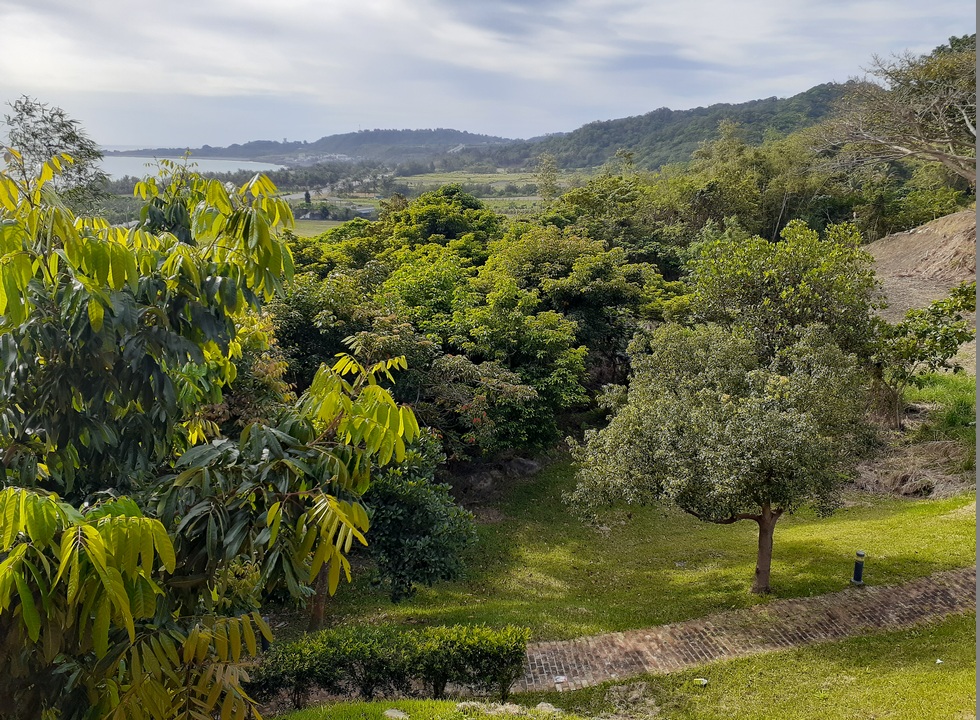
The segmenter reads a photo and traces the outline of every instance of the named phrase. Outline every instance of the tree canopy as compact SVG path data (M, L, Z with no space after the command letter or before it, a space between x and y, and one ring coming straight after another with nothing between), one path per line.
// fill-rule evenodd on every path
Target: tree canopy
M795 343L780 350L771 360L758 357L753 341L716 326L684 327L668 324L635 341L631 347L633 375L623 406L617 408L607 428L587 431L584 444L573 450L579 466L576 489L566 498L578 510L600 515L605 504L618 501L630 503L662 502L673 505L703 521L726 524L748 519L759 524L759 547L753 592L768 593L774 528L780 516L808 504L826 513L837 505L865 408L861 402L863 377L853 357L842 353L824 327L809 328Z
M938 47L931 54L918 56L909 53L889 58L875 57L869 72L878 82L863 82L856 85L843 110L831 126L834 137L840 142L851 143L857 155L880 159L918 157L939 163L976 186L976 38L975 34L951 38L948 44Z
M365 368L348 356L318 370L306 392L270 422L249 423L237 438L223 438L206 411L236 375L238 328L248 310L281 290L292 269L290 253L277 232L293 218L269 181L260 175L234 191L169 165L167 177L142 183L139 192L147 202L143 225L127 229L75 215L60 202L50 183L68 161L63 155L51 158L34 177L20 152L5 150L9 170L0 172L0 448L4 486L0 493L0 625L4 646L0 676L3 717L32 718L53 714L63 717L244 717L256 708L242 688L247 657L256 653L258 636L272 637L257 611L267 593L280 586L298 598L323 568L331 591L350 568L345 556L368 529L369 519L360 498L369 485L372 469L401 460L419 430L412 411L397 404L378 381L405 364L398 358Z

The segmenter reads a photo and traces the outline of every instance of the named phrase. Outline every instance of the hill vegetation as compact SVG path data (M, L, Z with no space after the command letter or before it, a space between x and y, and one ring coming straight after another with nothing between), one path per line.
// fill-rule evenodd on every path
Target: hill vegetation
M551 153L563 168L586 168L598 166L610 160L620 148L632 153L638 167L653 169L672 162L686 161L701 142L715 138L721 121L737 123L745 129L747 141L758 144L770 133L787 134L815 124L829 115L835 102L843 96L849 86L830 83L821 85L789 98L770 98L735 104L720 104L688 110L659 109L641 116L594 122L573 131L531 140L514 140L447 129L423 130L373 130L327 136L312 142L255 141L223 147L204 146L190 150L195 156L257 160L295 164L309 164L315 161L344 158L354 161L376 161L394 167L399 164L429 166L451 170L493 167L521 168L529 166L540 153ZM118 151L110 154L164 157L181 157L186 148L160 148L135 151Z

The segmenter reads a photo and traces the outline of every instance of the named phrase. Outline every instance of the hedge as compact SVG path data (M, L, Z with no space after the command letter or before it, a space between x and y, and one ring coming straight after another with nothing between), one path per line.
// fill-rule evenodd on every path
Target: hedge
M495 629L479 626L432 627L416 630L399 630L381 627L346 628L309 634L299 641L273 645L263 656L260 663L251 673L248 691L261 701L286 691L297 709L303 707L314 688L338 695L358 695L369 700L377 694L420 694L434 698L443 698L448 684L469 688L479 693L495 693L505 702L513 683L521 674L530 632L527 628L511 626Z

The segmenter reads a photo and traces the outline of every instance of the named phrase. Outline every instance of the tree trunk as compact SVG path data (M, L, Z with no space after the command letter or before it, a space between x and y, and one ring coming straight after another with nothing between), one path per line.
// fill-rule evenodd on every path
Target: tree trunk
M763 507L757 521L759 526L758 552L754 578L751 591L757 594L767 594L771 592L770 585L770 576L774 530L777 521L782 512L781 510L772 511L767 502Z
M329 594L328 591L327 565L325 563L318 574L314 584L314 595L311 602L309 619L307 631L312 632L319 630L324 626L326 600Z

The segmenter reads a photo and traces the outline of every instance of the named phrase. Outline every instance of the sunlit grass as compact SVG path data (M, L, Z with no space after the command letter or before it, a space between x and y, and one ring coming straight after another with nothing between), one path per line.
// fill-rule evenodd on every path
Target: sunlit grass
M337 227L343 223L341 221L325 220L297 220L292 231L297 237L315 237L330 229Z
M682 513L656 507L611 509L595 527L582 523L560 499L575 482L569 465L561 462L512 488L507 501L498 506L504 520L479 527L479 544L471 558L466 580L422 589L416 597L395 606L360 573L353 585L340 587L329 614L335 623L384 622L402 626L483 622L493 625L513 623L531 627L533 640L568 638L668 623L769 601L748 592L755 561L758 527L749 521L725 526L702 523ZM776 528L772 576L773 598L813 596L847 588L855 549L867 552L865 579L869 585L897 583L975 562L975 518L972 493L943 500L915 500L856 493L848 495L846 506L827 519L808 512L782 518Z
M872 635L730 661L720 662L665 676L647 676L630 680L647 682L647 715L678 720L774 720L849 720L853 718L887 718L895 720L963 720L976 717L975 671L976 617L971 614L912 629ZM542 700L585 716L597 716L614 710L608 698L609 684L576 692L515 695L514 701L530 706ZM699 677L708 680L706 686L694 681Z
M976 377L965 373L955 374L937 374L924 376L921 387L910 386L905 393L906 401L912 403L927 403L935 405L935 409L929 412L927 421L918 429L917 434L921 439L932 440L955 440L969 449L964 469L969 470L975 468L976 434L975 417Z

